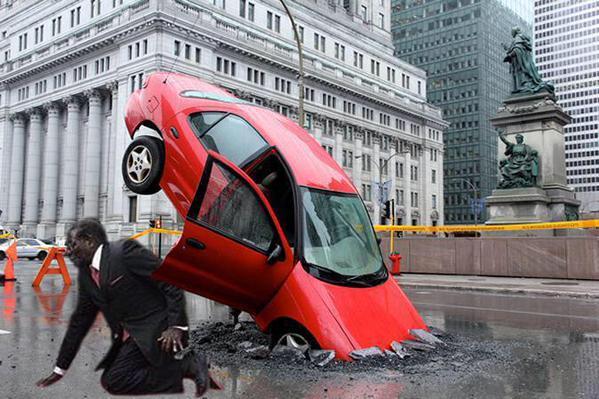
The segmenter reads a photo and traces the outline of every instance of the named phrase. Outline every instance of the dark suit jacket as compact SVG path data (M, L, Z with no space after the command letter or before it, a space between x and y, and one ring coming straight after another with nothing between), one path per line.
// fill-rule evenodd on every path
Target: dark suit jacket
M100 269L100 287L93 280L88 268L79 271L78 280L79 286L77 306L71 318L58 355L57 366L63 369L68 369L78 350L82 341L96 318L98 311L102 312L111 330L112 346L96 369L108 368L114 359L122 343L123 328L127 331L150 363L158 367L165 359L166 354L160 348L157 340L165 329L170 326L188 326L183 292L179 288L151 279L152 272L158 268L161 262L155 255L134 240L124 240L103 245Z

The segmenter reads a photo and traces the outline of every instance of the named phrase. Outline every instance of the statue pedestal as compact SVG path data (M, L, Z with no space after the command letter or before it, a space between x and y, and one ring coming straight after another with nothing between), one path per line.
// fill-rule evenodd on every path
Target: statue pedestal
M487 224L508 224L562 221L578 219L578 209L580 202L576 200L573 190L567 186L566 179L565 156L563 127L570 122L570 118L555 102L547 91L534 94L513 96L506 99L491 122L496 127L502 129L507 140L516 143L515 136L521 133L525 144L537 151L539 160L539 169L535 187L526 187L494 190L491 196L486 199L488 217ZM498 142L498 159L504 159L506 146L502 141Z

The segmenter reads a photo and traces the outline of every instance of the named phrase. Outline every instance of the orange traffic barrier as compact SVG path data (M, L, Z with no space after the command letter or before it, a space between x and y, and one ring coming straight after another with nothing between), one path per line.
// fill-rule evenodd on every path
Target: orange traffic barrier
M40 269L36 277L33 282L32 287L39 287L42 280L47 274L58 274L62 275L63 279L65 285L71 285L71 279L64 258L65 248L53 247L49 250L48 254L44 260ZM53 260L56 260L58 264L58 267L50 267Z
M16 280L14 270L14 264L17 260L17 242L15 239L12 244L8 248L6 251L6 263L4 271L4 274L0 274L0 281L12 281Z

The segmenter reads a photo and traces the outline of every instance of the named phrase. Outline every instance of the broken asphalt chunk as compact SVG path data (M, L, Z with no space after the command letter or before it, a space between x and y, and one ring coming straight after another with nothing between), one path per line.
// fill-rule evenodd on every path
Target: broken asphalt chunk
M448 334L444 331L438 328L430 326L428 326L429 330L431 334L437 337L443 337L447 335Z
M251 348L245 350L245 353L249 354L253 359L264 359L268 357L270 353L269 347L262 345L259 346Z
M392 349L395 353L398 356L402 359L407 356L409 356L409 352L399 343L397 341L393 341L391 344Z
M405 348L414 350L423 351L430 351L435 349L435 346L427 344L428 343L418 342L419 341L405 340L407 341L402 341L402 344Z
M324 366L334 359L336 354L334 350L309 350L309 357L311 362L319 367Z
M427 331L422 329L413 329L409 330L410 335L411 335L416 338L420 341L426 343L430 345L435 346L439 344L443 345L445 343L438 338L434 336L434 335Z
M375 346L367 348L352 351L349 354L350 357L355 360L359 360L375 356L382 356L384 355L383 351L379 348Z
M249 341L243 341L237 345L238 348L242 350L246 350L251 348L255 345L251 342Z

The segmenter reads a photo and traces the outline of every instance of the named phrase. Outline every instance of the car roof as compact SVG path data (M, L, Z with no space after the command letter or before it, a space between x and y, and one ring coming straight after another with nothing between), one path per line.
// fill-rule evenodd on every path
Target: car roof
M151 75L150 78L163 81L166 79L168 90L172 92L167 98L176 99L177 104L170 104L182 112L190 113L199 112L207 106L210 110L219 109L225 112L231 112L244 118L260 133L270 146L276 147L288 164L298 185L313 188L345 193L358 194L352 182L343 170L331 156L323 149L318 141L296 123L288 118L269 109L238 99L225 90L191 76L172 73L158 72ZM184 92L195 92L187 98L180 95Z

